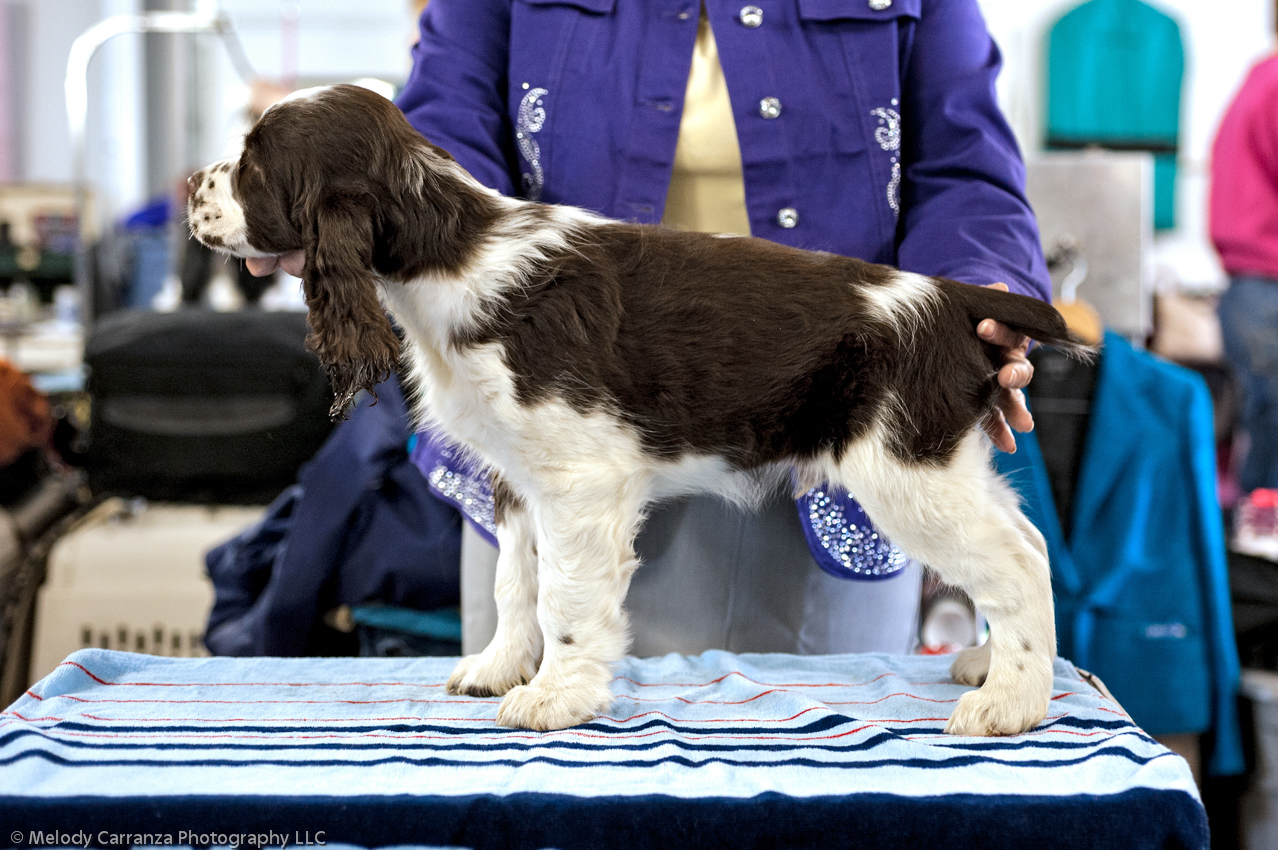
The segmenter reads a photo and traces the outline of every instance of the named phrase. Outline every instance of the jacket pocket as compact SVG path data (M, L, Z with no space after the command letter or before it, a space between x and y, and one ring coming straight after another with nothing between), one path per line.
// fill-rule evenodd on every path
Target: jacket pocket
M903 169L901 158L901 83L904 73L902 58L904 44L921 14L921 0L844 0L843 0L797 0L800 22L812 42L832 45L820 48L824 55L840 54L844 69L842 87L848 94L847 104L854 114L850 117L871 153L869 164L881 234L885 240L892 240L901 205L901 184Z
M597 14L610 14L615 10L616 0L520 0L528 5L540 7L547 6L567 6L576 8L580 10Z
M556 138L562 136L581 116L574 115L572 103L574 83L564 83L565 76L580 75L583 63L588 63L596 52L595 42L600 29L610 26L617 0L517 0L512 5L508 103L509 116L517 155L516 193L530 200L555 200L554 163L557 149Z
M919 18L921 14L921 0L893 0L884 8L879 9L873 8L869 0L798 0L799 18L805 21L830 22L844 20L864 21L869 22L894 20L902 17Z
M1189 625L1178 622L1151 622L1146 618L1098 613L1088 651L1088 669L1102 679L1135 722L1151 734L1195 733L1207 730L1211 726L1213 685L1211 675L1215 663L1202 636Z

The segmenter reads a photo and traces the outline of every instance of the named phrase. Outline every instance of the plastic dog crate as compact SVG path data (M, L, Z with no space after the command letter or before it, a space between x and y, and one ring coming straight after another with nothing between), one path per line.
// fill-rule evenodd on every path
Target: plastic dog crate
M71 652L88 646L168 656L206 656L201 636L215 594L204 572L204 554L212 547L231 538L262 517L262 507L161 505L113 499L100 506L55 544L50 553L46 582L39 592L29 679L33 682L48 674Z

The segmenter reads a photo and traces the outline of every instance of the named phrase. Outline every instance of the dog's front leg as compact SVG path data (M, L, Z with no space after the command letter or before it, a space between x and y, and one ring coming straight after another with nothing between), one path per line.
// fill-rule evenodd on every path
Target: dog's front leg
M582 485L558 496L542 499L533 507L538 533L539 558L537 616L545 642L540 670L530 684L511 690L501 704L496 720L501 725L539 730L560 729L586 722L612 704L610 664L623 658L629 641L623 601L636 564L632 543L640 520L640 503L627 493L629 486L607 487Z
M514 687L531 681L536 673L542 646L542 633L537 621L537 554L535 525L525 503L515 497L503 506L497 528L499 551L494 588L498 619L496 631L489 645L479 654L465 657L460 661L447 684L449 693L483 697L504 695Z

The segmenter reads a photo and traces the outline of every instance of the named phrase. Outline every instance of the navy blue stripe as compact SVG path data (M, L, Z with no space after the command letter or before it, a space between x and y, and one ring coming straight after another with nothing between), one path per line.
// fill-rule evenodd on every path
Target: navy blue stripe
M374 733L378 732L433 733L458 736L507 734L513 736L530 734L526 730L497 727L478 729L474 726L454 726L431 723L414 724L310 725L266 725L270 720L216 724L173 724L119 725L112 722L83 723L66 719L44 728L99 732L107 731L186 733L250 732L271 733ZM661 728L679 734L703 735L708 734L743 736L805 735L832 731L844 726L869 722L856 717L834 714L800 726L688 726L661 719L653 719L637 725L621 727L590 722L573 728L578 731L623 736ZM1057 727L1089 731L1138 730L1129 720L1089 720L1066 716L1040 725L1034 731L1049 731ZM944 736L944 725L922 726L905 723L894 725L892 721L877 721L873 724L890 728L897 734ZM39 722L38 717L28 722Z
M1207 818L1199 802L1184 792L1135 789L1112 795L1035 796L970 794L918 797L871 794L793 798L771 793L749 798L707 798L688 800L665 796L583 798L549 794L475 795L452 797L421 795L332 797L302 796L63 797L50 799L0 797L4 821L0 842L10 842L11 832L53 831L118 834L198 832L287 833L291 839L323 832L323 841L370 847L398 844L429 844L472 847L478 850L532 850L551 846L565 850L668 850L677 846L709 850L745 850L768 847L898 850L902 847L1062 850L1208 850Z
M1130 720L1117 720L1087 719L1071 716L1062 716L1054 720L1042 723L1034 728L1032 732L1041 732L1051 730L1058 727L1091 731L1102 730L1117 730L1122 729L1139 730L1137 726ZM929 734L944 735L944 724L938 726L913 728L909 728L910 734Z
M1168 751L1143 757L1122 747L1105 747L1079 758L1054 760L1030 759L1012 762L975 755L966 755L935 759L910 758L828 762L809 758L794 758L769 761L741 760L717 757L695 760L676 755L647 760L569 760L536 755L525 759L460 760L437 757L415 758L396 756L371 759L216 759L210 758L174 760L144 759L102 759L76 760L42 750L31 750L0 758L0 767L28 759L39 759L66 767L164 767L184 770L200 767L280 766L307 769L322 767L358 767L398 764L428 767L520 766L537 763L565 767L651 768L671 764L694 768L717 764L745 767L771 767L787 766L845 770L862 770L889 767L936 769L992 764L1005 768L1013 766L1051 768L1083 764L1097 758L1116 756L1140 765L1175 754Z
M78 738L65 738L52 733L64 731L65 724L56 730L42 731L23 728L0 736L0 750L25 738L52 742L64 747L102 751L143 749L151 750L190 751L222 750L235 751L318 751L334 749L345 751L411 750L493 752L522 752L557 749L602 753L617 752L640 752L666 747L673 747L692 752L775 752L801 749L835 753L861 752L902 740L900 735L892 732L878 732L861 741L836 743L802 740L772 744L738 743L714 743L682 740L677 738L630 743L621 741L605 743L555 739L527 743L515 742L469 742L451 743L429 742L403 738L377 742L362 742L357 739L331 742L275 743L268 739L235 743L216 741L200 742L86 740ZM1105 742L1023 740L964 743L957 740L947 749L980 751L1059 750L1093 749ZM141 730L157 736L173 734L171 729ZM1141 733L1140 738L1153 742ZM263 730L251 730L261 735Z

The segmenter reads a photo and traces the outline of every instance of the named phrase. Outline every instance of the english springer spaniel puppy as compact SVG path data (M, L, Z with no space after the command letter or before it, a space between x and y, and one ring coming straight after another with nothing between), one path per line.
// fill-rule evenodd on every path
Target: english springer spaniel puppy
M978 338L974 324L987 317L1074 354L1087 354L1050 305L1025 297L749 238L726 238L611 221L582 210L506 198L478 183L447 153L420 137L391 102L358 87L338 86L299 94L271 108L247 136L241 157L213 164L191 177L190 226L201 243L238 257L267 257L303 249L311 347L329 371L338 416L361 388L370 388L402 363L416 391L416 415L492 472L500 554L495 589L500 623L489 647L461 661L446 687L454 694L503 697L496 720L506 726L550 731L587 721L611 705L610 667L628 648L624 598L637 562L632 545L648 504L671 495L711 491L747 508L787 478L800 493L824 481L853 493L882 534L972 597L990 622L991 640L959 654L950 671L956 681L980 687L959 699L945 731L965 735L1009 735L1031 729L1047 715L1056 638L1046 548L1010 488L991 469L989 444L979 427L999 397L993 349ZM385 312L404 331L402 346Z

